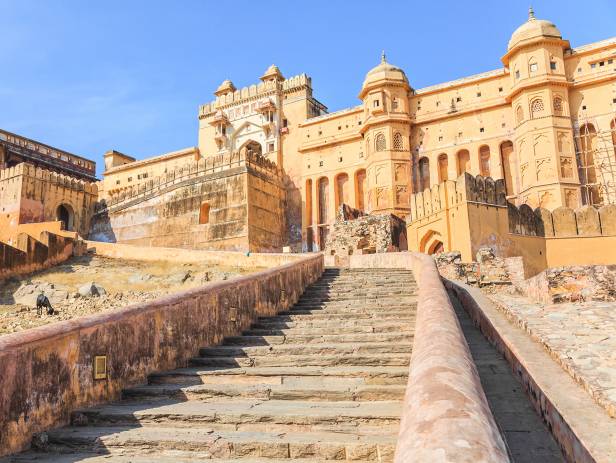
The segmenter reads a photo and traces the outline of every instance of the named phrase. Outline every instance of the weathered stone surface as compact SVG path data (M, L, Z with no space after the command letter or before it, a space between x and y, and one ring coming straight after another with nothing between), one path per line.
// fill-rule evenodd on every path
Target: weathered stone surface
M79 287L78 292L81 297L97 297L106 295L106 290L102 286L97 284L94 282L89 282Z
M328 237L325 250L326 255L346 256L357 254L366 254L399 251L407 249L406 230L406 223L395 215L388 214L384 215L364 215L358 211L342 203L339 209L336 220Z

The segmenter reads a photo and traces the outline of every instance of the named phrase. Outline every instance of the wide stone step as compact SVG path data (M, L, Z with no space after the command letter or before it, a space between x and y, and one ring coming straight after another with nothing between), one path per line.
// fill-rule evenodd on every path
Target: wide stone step
M123 400L140 400L167 399L221 401L234 400L238 398L267 400L308 401L381 401L402 400L406 389L404 385L380 385L372 386L366 385L362 378L304 378L302 382L294 381L283 384L272 385L266 384L206 384L187 386L176 384L150 385L134 387L123 391Z
M396 401L378 401L364 402L356 401L326 402L247 399L239 398L233 401L164 401L129 403L102 406L76 411L71 414L71 426L120 426L137 425L141 426L210 427L218 430L284 432L302 431L309 432L322 429L345 431L357 429L361 426L364 430L377 426L394 433L396 429L387 429L388 426L397 425L400 415L400 404Z
M339 333L341 328L366 327L378 328L386 326L390 328L413 328L416 319L410 317L406 318L395 317L390 319L386 317L383 319L371 318L367 319L343 318L315 319L309 318L305 320L301 319L298 321L287 321L275 319L263 320L253 324L250 330L259 329L288 329L298 328L296 329L320 328ZM332 325L339 328L332 331Z
M289 355L267 356L231 357L195 357L190 360L191 365L195 365L211 367L258 367L281 366L316 366L333 367L343 365L366 366L401 366L408 365L410 360L410 352L407 354L400 353L390 354L355 354L321 355L317 354L311 355Z
M403 315L408 314L415 315L415 303L392 306L385 306L370 308L353 306L341 307L311 307L307 306L299 308L294 308L278 314L277 317L284 317L288 315L308 315L312 316L327 315L362 316L362 315L371 316L377 316L383 314ZM261 317L264 318L274 318L272 317Z
M233 367L185 368L152 374L148 377L149 384L180 384L187 385L210 384L267 384L271 385L290 384L296 384L310 380L335 378L354 379L361 385L406 385L408 378L408 366L380 366L368 368L364 366L308 367L286 366L284 367L257 367L239 368Z
M142 455L103 454L101 455L90 452L72 452L68 454L56 453L49 453L43 454L39 452L29 452L12 457L6 463L108 463L111 461L115 463L203 463L204 459L209 463L239 463L237 458L222 459L216 458L210 458L211 455L199 452L181 451L174 450L170 451L161 450L153 454ZM241 458L241 463L264 463L289 462L288 458L281 459L275 458ZM302 460L312 463L332 463L341 460L327 460L310 458ZM364 463L369 460L352 460L356 463ZM0 459L0 463L5 463L4 460Z
M405 325L388 323L383 323L379 324L373 324L346 326L340 326L335 330L337 334L379 333L396 332L404 332L413 333L413 327L409 324ZM248 336L260 336L283 335L287 336L300 335L323 335L323 326L314 326L299 328L300 327L258 328L252 328L244 333Z
M413 294L406 294L402 293L398 294L393 294L384 290L383 292L349 292L338 294L325 294L321 295L317 294L305 294L300 297L298 301L298 304L309 302L359 301L377 301L381 299L404 301L404 302L416 300L417 296Z
M259 318L259 323L272 322L288 322L312 320L325 320L333 322L337 320L372 320L376 319L380 320L389 319L415 319L415 313L411 310L389 311L379 311L378 309L370 312L347 312L339 310L335 312L324 311L319 309L306 311L300 310L294 310L281 315Z
M251 357L264 356L297 355L337 355L360 354L367 353L371 354L384 353L410 353L413 345L409 342L386 343L380 342L365 342L358 344L316 344L310 345L298 344L263 346L220 346L201 348L199 352L200 356L226 357L231 356L236 357L247 356Z
M352 343L375 342L384 342L393 343L398 342L402 339L411 341L413 337L411 333L407 332L388 332L382 333L337 334L311 334L260 336L234 336L225 338L223 345L260 346L287 344L307 344L330 343Z
M138 427L117 426L113 427L68 427L48 432L51 447L69 452L83 450L98 451L112 454L117 453L143 456L149 454L156 458L160 451L169 450L197 452L204 452L203 458L243 458L310 459L379 461L384 462L393 461L396 439L396 434L383 436L355 433L320 432L310 433L305 432L291 433L242 432L207 430L202 428L152 427Z

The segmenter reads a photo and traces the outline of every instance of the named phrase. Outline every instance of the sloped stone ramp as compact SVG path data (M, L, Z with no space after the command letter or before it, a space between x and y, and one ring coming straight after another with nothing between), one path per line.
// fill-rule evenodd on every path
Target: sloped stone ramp
M292 309L275 317L263 318L242 336L227 338L222 346L202 348L190 367L151 375L147 385L126 390L122 402L74 412L71 426L51 431L37 439L42 449L11 457L14 462L161 462L232 461L259 462L295 459L314 462L347 460L393 462L403 398L407 382L415 319L417 289L411 271L392 269L365 269L349 270L327 269L320 280L310 287Z

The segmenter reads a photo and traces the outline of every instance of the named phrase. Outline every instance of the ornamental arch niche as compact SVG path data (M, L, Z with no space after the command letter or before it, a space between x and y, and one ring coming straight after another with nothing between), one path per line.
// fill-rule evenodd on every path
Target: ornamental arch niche
M471 169L470 160L470 155L469 151L465 149L458 152L456 156L457 158L457 172L458 176L459 176L465 173L469 173Z
M419 167L419 180L420 192L430 188L431 183L430 182L430 172L429 159L426 157L422 157L419 161L418 165Z
M324 224L328 222L329 212L328 208L329 196L329 181L327 177L323 177L318 180L317 186L318 202L318 224Z
M378 152L385 151L386 147L386 142L385 135L382 133L378 133L375 138L375 151Z
M514 195L516 190L515 183L515 173L517 170L515 157L513 143L508 140L501 143L500 148L500 152L503 178L505 183L506 196Z
M479 148L479 155L480 175L484 177L490 177L490 149L488 145L484 145Z
M367 188L366 187L366 169L361 169L355 172L355 193L356 203L355 207L361 211L365 211L365 207L366 201L365 196Z
M337 211L341 204L349 204L349 176L345 173L339 173L335 178L335 185L336 207Z
M438 156L438 168L439 184L448 180L448 158L447 154L443 153Z

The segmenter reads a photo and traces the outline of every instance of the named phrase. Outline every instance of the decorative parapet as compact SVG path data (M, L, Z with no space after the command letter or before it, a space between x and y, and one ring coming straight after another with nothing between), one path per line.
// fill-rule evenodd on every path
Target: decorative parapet
M507 206L505 184L503 179L495 180L489 177L485 178L479 175L475 177L465 172L454 181L450 180L434 185L429 189L411 195L411 221L419 220L456 206L464 202L470 202L503 207Z
M100 213L112 207L143 197L149 197L165 190L172 186L193 178L197 178L219 172L223 172L230 169L241 167L247 167L263 175L280 180L283 175L283 171L277 164L258 154L239 152L232 152L202 158L198 160L178 166L173 170L144 182L115 191L107 198L96 204L96 213Z
M263 96L272 94L277 90L284 92L289 92L297 90L304 87L311 87L311 78L305 74L301 74L289 78L283 81L280 84L275 81L268 81L242 88L217 97L214 101L204 104L199 107L199 119L211 116L218 109L226 106L243 102L259 98Z
M68 175L61 174L41 168L29 163L21 163L13 167L0 170L0 181L7 180L19 176L27 177L49 183L76 191L83 191L89 194L96 195L98 191L97 184L93 182L77 179Z
M598 209L592 206L585 206L576 210L566 207L560 207L552 211L542 208L532 209L525 204L518 207L508 203L508 211L509 233L529 236L552 237L577 237L616 236L616 205L607 205Z

